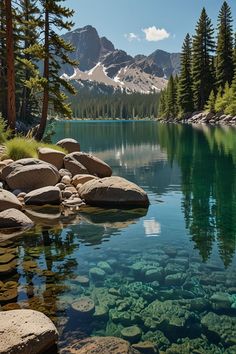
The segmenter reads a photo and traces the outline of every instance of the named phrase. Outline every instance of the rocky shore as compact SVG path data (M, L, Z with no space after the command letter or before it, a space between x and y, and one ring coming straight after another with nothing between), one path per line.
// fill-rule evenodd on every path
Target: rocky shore
M167 123L178 123L197 124L201 124L220 125L236 125L236 115L235 117L228 115L227 115L220 113L200 112L196 112L191 115L191 116L184 119L165 119L161 119L160 122Z
M69 153L65 153L49 148L38 148L38 159L34 158L27 158L15 161L9 159L0 161L0 229L32 227L34 223L31 219L32 209L36 206L43 206L48 205L60 207L63 215L67 215L72 212L77 213L80 208L85 205L104 207L128 208L137 207L147 208L149 204L147 194L139 187L123 178L116 176L112 176L112 169L103 161L90 154L80 151L80 145L76 140L70 139L63 139L56 144L64 149Z

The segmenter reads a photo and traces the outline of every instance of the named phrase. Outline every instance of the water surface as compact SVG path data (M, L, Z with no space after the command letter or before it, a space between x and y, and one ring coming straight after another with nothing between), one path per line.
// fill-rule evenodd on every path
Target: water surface
M3 304L3 310L15 307L27 307L43 311L53 320L59 329L61 350L80 338L92 335L109 335L129 337L132 343L147 339L168 353L230 353L236 353L236 260L235 256L236 228L236 128L177 125L164 125L154 122L121 121L57 122L54 141L67 137L76 138L80 142L82 150L93 153L112 166L114 175L122 176L138 184L148 193L151 203L148 210L104 210L89 208L67 218L51 220L40 219L36 228L12 241L1 245L10 252L15 247L17 273L0 279L4 282L11 280L17 285L17 298ZM71 309L71 304L85 296L92 297L96 306L96 313L85 320ZM138 326L141 332L135 336L126 332L126 327ZM89 278L89 285L82 285L80 275Z

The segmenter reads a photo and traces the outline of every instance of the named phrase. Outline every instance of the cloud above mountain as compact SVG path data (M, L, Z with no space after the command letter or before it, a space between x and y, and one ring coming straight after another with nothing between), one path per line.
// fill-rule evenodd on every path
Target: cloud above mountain
M157 42L155 41L160 41L166 39L170 37L170 33L168 33L166 29L162 28L157 28L156 26L152 26L147 28L142 29L142 30L145 34L146 40L151 42L152 41Z
M135 40L140 41L140 37L136 34L132 32L129 33L124 35L126 39L130 42L135 41Z

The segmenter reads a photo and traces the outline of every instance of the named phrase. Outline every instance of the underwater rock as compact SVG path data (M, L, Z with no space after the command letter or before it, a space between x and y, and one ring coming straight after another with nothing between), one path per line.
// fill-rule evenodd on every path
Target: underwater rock
M95 311L93 317L95 317L93 318L97 320L101 320L103 321L108 319L109 318L109 314L108 309L107 307L102 305L99 305L95 307Z
M150 269L145 272L145 279L147 282L151 282L155 281L162 282L164 274L164 269L162 267L158 267L154 269Z
M100 261L99 263L98 261L97 267L98 267L107 273L110 274L112 273L112 269L110 265L106 262L102 261Z
M142 316L145 320L145 325L148 324L147 320L151 318L156 324L156 328L164 329L170 331L176 335L180 335L182 331L186 328L189 322L194 323L195 319L194 315L188 310L181 306L177 301L171 300L167 300L163 302L159 301L160 300L155 300L144 309L141 313Z
M2 255L0 255L0 264L5 264L10 262L16 258L16 254L6 253Z
M76 281L83 286L89 286L89 278L85 276L84 276L80 275L82 276L78 276L75 278L75 282Z
M77 313L79 317L86 318L92 316L95 311L95 306L94 302L91 298L87 297L82 297L77 300L77 301L72 303L71 306L72 310Z
M210 299L215 310L227 310L231 308L234 302L236 302L236 296L234 300L234 296L227 293L222 292L218 292L214 294L213 294Z
M13 353L22 354L31 353L38 354L50 349L57 341L58 337L58 333L56 328L50 319L40 312L31 310L19 310L5 311L0 312L0 353Z
M171 274L180 273L184 273L185 271L185 267L182 265L175 263L168 263L166 267L165 268L165 274L166 276Z
M170 343L169 339L166 337L165 337L164 333L159 330L155 330L154 332L150 331L146 332L142 337L142 340L147 341L153 342L155 346L159 348L157 349L165 350L169 347Z
M10 262L5 264L0 264L0 276L3 276L8 275L12 273L15 273L17 270L17 264L16 260L14 260Z
M104 280L104 279L106 275L105 271L103 269L96 267L94 267L89 270L89 274L92 279L92 280L96 281L100 281Z
M117 296L113 295L109 293L107 288L103 287L94 287L92 291L90 296L92 297L95 303L101 305L105 306L109 308L113 308L116 306Z
M221 348L220 348L213 344L208 342L207 339L199 338L193 339L185 338L187 339L183 339L183 343L174 343L166 350L166 354L188 354L192 353L201 354L225 354L228 352Z
M132 348L128 342L120 338L112 337L90 337L68 347L64 350L61 351L61 354L98 354L139 354L139 352Z
M181 286L184 282L186 278L186 274L182 273L177 273L173 274L170 274L165 277L165 284L168 286Z
M210 337L214 336L215 341L223 342L224 345L231 346L236 345L236 335L235 337L236 329L236 318L224 315L218 315L212 312L208 312L201 320L201 324L207 329L206 336L210 336Z
M146 342L140 342L136 344L133 344L132 347L140 352L140 353L145 354L157 354L158 352L158 350L156 349L154 344L148 341L144 341Z
M142 335L142 331L141 330L138 326L134 325L135 326L126 327L121 330L121 334L123 338L127 340L131 343L134 343L139 341Z

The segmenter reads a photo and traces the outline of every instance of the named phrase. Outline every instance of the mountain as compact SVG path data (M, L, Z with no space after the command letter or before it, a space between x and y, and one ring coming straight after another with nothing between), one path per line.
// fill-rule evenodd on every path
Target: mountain
M114 44L105 37L99 37L97 30L93 27L89 25L82 28L76 29L63 35L63 39L72 43L75 49L70 55L71 59L76 59L79 63L78 69L68 65L62 66L62 77L68 80L76 80L83 86L89 84L91 87L91 82L104 84L113 87L113 89L120 89L133 92L142 92L147 93L153 91L159 91L166 86L167 80L171 74L178 74L180 69L180 53L168 53L161 50L157 50L149 56L139 55L133 57L129 55L124 51L119 49L115 49Z

